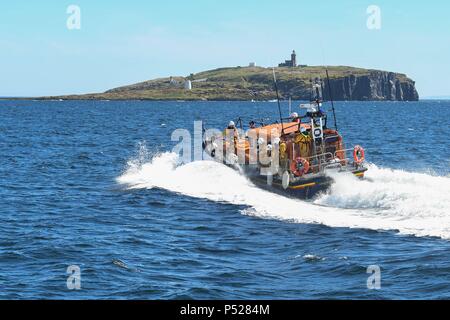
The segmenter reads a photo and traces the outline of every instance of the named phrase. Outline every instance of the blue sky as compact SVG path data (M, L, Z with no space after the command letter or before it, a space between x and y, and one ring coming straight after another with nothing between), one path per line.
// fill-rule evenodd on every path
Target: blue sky
M28 96L99 92L118 86L170 75L185 75L217 67L245 65L252 61L262 66L272 66L289 57L291 50L296 48L300 63L311 65L346 65L381 69L405 73L416 81L420 96L450 95L450 2L442 0L432 0L425 2L374 0L311 1L291 0L226 0L116 1L90 0L57 1L42 0L25 2L2 2L0 9L0 96ZM67 7L73 4L81 8L81 30L67 30ZM366 10L369 5L378 5L381 10L381 30L369 30L366 25L368 17Z

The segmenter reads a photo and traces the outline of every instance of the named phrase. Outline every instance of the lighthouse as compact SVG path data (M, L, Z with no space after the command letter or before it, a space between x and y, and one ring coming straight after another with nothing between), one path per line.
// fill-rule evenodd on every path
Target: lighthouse
M297 57L296 52L297 51L293 50L291 55L291 59L289 60L285 60L285 62L279 64L279 67L297 67Z
M296 56L297 58L296 53L294 49L291 55L291 66L293 67L297 67L297 61Z

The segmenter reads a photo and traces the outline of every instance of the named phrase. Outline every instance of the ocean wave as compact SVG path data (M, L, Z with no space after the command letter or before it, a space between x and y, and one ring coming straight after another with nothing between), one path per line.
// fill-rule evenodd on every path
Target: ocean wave
M450 240L450 215L448 211L450 207L450 178L445 176L437 176L378 167L370 164L367 179L361 180L349 175L340 175L335 177L335 182L327 193L323 194L311 202L284 197L258 188L238 172L219 163L204 160L181 165L178 155L171 153L161 153L149 158L141 148L137 158L130 160L126 170L116 181L130 189L148 189L159 188L192 197L244 206L240 213L263 218L278 219L289 222L322 224L332 227L342 227L378 230L393 230L403 234L419 236L432 236Z

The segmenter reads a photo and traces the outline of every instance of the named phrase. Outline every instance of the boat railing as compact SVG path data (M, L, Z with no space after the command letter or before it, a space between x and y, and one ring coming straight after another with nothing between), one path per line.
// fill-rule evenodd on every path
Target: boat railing
M316 173L322 171L324 168L335 165L339 166L345 166L349 164L348 157L348 153L353 151L353 149L340 149L342 150L337 150L333 153L334 152L327 152L308 157L304 158L309 162L311 172Z
M334 158L333 154L330 152L327 152L319 154L309 157L304 158L309 162L310 166L310 170L313 172L319 172L325 167L329 165L331 160Z
M334 156L335 158L339 158L344 165L346 165L350 163L351 162L347 159L351 159L353 158L353 154L354 148L349 148L351 149L343 149L335 151Z

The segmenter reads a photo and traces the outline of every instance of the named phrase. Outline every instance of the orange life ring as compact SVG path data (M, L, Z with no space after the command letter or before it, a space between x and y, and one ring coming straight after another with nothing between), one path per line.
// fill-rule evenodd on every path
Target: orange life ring
M291 168L294 175L299 177L305 175L303 174L307 174L310 168L310 164L309 163L306 159L298 157L295 161L292 162L292 168Z
M353 155L355 163L359 165L365 161L365 149L358 145L356 146L355 146Z

